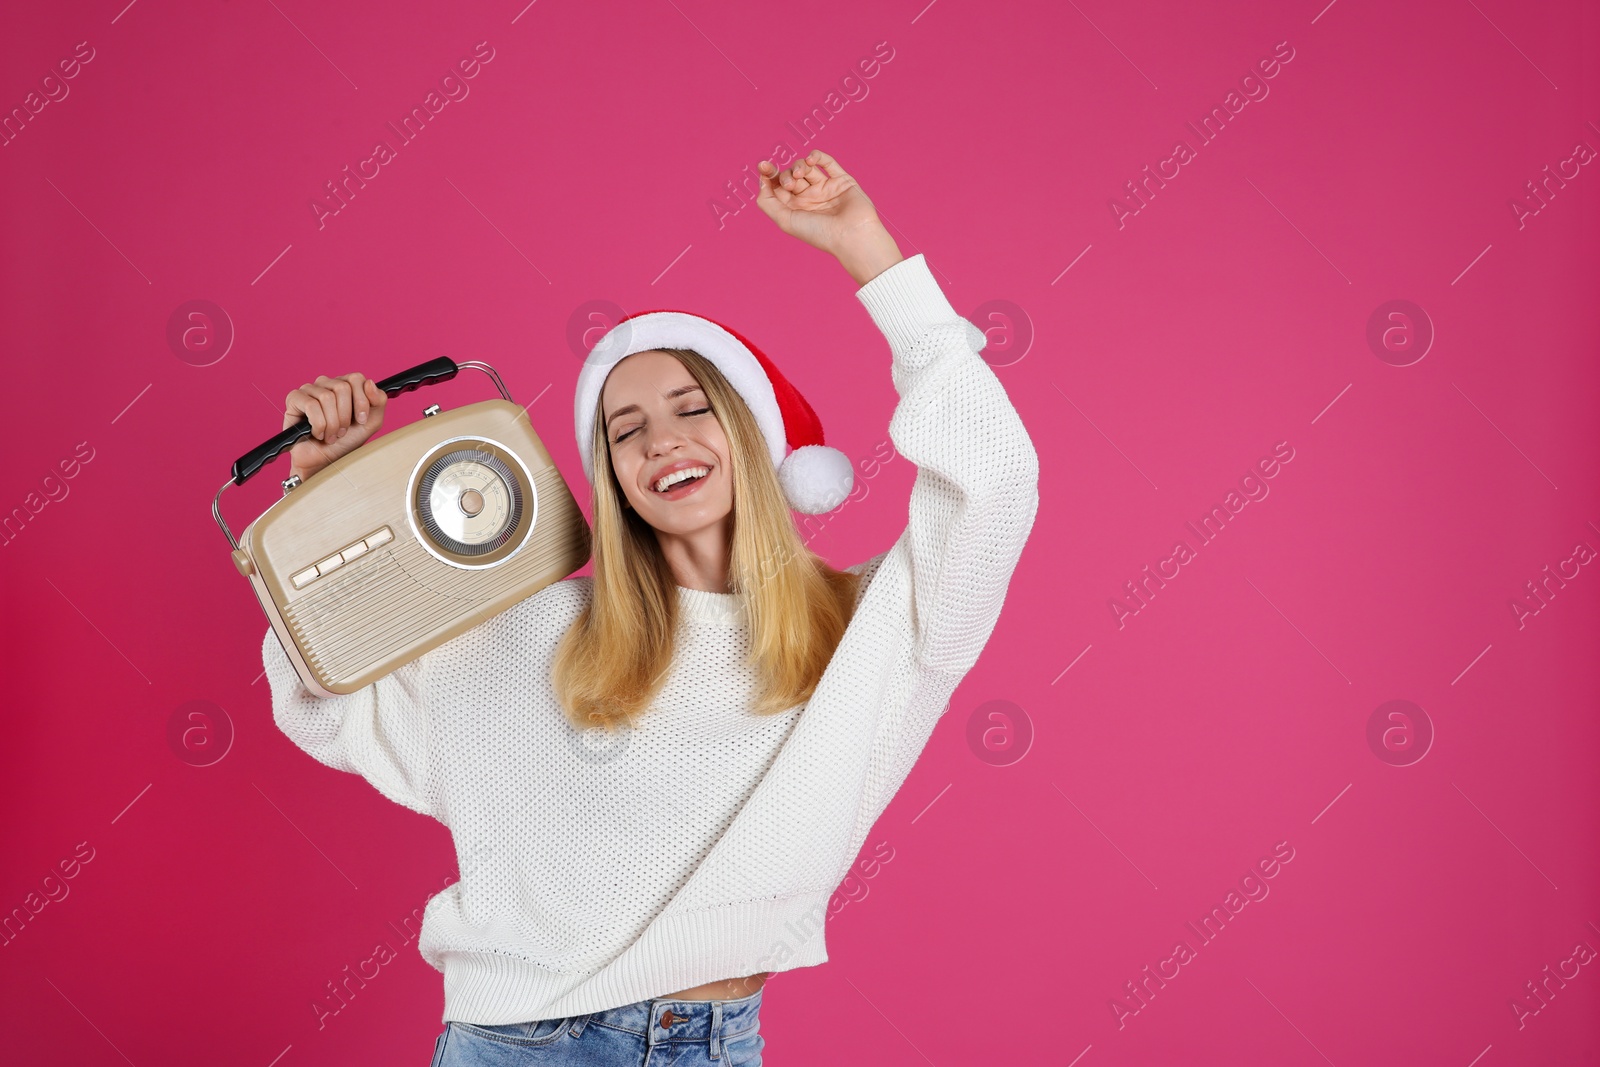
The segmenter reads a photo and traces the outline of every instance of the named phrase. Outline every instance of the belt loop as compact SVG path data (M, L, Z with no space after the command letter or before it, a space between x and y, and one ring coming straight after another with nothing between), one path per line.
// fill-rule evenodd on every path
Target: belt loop
M720 1059L720 1033L722 1025L722 1002L718 1000L713 1000L711 1006L711 1018L709 1048L709 1057L713 1060Z
M573 1037L581 1037L584 1030L591 1017L591 1014L586 1014L575 1018L571 1021L570 1032Z

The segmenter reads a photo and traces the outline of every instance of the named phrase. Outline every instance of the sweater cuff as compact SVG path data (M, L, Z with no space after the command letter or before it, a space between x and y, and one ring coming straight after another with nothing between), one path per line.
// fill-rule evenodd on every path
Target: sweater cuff
M954 309L930 272L922 252L899 262L882 272L857 290L856 295L896 354L907 352L924 331L933 326L965 321Z

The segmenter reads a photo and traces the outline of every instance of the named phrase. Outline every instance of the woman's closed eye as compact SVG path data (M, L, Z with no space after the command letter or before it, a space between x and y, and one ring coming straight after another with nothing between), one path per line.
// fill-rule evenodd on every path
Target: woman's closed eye
M708 407L690 410L678 413L682 416L696 416L707 413L712 410ZM621 434L616 437L613 443L619 443L632 435L639 427L636 426Z

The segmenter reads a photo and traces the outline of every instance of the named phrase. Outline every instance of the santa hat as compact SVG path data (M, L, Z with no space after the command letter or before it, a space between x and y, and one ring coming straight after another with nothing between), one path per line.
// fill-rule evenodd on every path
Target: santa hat
M654 310L624 317L591 348L579 373L575 393L576 440L586 476L592 484L594 477L590 452L596 408L606 377L624 357L641 351L670 348L692 349L713 363L745 401L763 435L785 496L792 509L807 514L822 514L840 506L853 486L852 464L842 452L825 444L820 420L806 400L763 353L740 334L704 316L673 310Z

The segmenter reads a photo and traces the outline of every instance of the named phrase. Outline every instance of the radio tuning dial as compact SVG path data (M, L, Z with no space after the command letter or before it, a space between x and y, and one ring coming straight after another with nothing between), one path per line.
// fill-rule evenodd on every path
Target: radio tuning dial
M522 484L507 464L487 448L463 447L441 455L428 464L419 483L416 504L422 528L440 550L462 556L475 556L489 553L503 545L517 533L526 504Z

